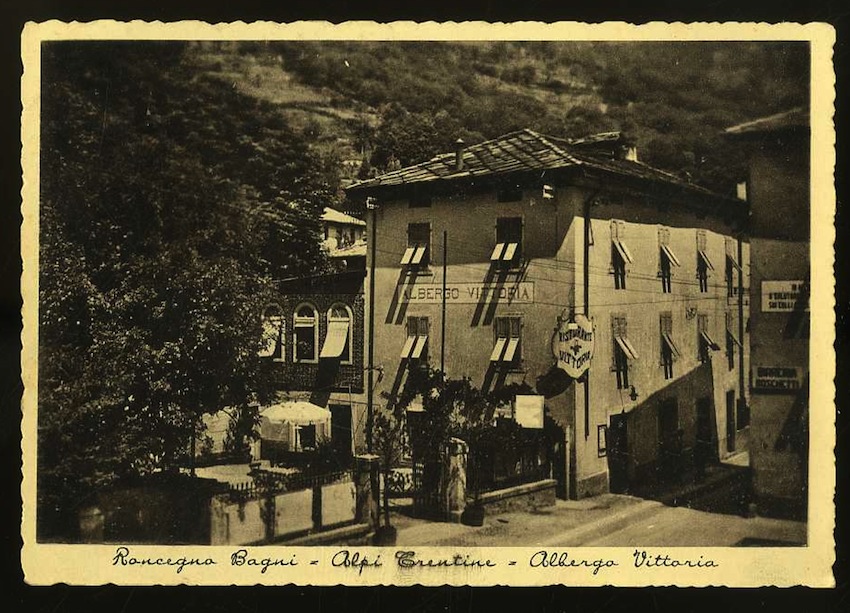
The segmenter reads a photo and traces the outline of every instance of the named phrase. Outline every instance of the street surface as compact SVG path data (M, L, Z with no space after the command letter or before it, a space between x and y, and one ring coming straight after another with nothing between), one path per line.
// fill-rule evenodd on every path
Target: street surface
M393 521L398 529L397 545L426 546L607 546L720 546L755 545L763 546L802 545L806 542L806 527L804 523L757 517L753 518L704 512L680 507L667 507L660 503L621 495L608 494L578 501L557 501L554 506L532 511L488 515L482 528L414 519L395 512Z

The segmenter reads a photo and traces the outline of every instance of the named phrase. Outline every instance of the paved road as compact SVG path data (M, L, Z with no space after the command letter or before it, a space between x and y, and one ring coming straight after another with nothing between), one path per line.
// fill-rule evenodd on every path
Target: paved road
M608 494L580 501L558 501L555 506L532 512L518 512L487 516L483 527L471 527L458 524L432 522L396 515L394 523L399 530L397 544L416 546L725 546L748 544L767 546L773 544L804 544L806 536L804 524L788 521L710 513L683 508L667 507L657 502Z
M764 518L746 518L738 516L710 513L683 508L661 506L650 515L641 518L609 534L594 537L580 544L584 546L711 546L723 547L746 544L768 546L775 544L804 544L806 540L805 525L797 522Z

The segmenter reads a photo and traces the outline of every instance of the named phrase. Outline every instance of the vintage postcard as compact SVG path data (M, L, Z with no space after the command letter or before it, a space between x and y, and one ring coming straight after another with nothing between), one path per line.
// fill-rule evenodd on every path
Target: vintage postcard
M834 127L833 27L824 24L332 23L103 23L27 23L22 34L23 84L23 569L30 584L570 585L827 586L834 585Z

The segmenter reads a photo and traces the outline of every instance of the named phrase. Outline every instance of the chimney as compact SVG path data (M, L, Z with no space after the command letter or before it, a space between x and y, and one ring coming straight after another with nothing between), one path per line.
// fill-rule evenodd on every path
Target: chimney
M462 138L458 138L455 142L455 170L459 171L463 170L464 166L463 161L463 156L465 149L465 143Z

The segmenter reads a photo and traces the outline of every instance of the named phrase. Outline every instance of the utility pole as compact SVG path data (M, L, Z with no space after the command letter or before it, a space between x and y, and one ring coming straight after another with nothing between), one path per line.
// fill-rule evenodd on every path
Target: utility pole
M369 294L369 334L367 394L367 422L366 427L367 449L370 454L373 450L374 399L374 313L375 291L376 249L376 235L377 205L373 197L367 197L366 207L372 211L372 223L370 241Z
M590 219L591 211L591 202L596 196L596 192L590 197L585 199L583 215L584 216L583 229L583 282L584 314L590 321L589 276ZM584 433L586 441L589 437L590 433L589 417L590 419L590 401L589 378L590 368L584 374Z
M738 281L738 336L740 344L740 357L738 366L739 384L739 398L737 410L738 416L743 411L747 411L746 405L745 388L744 348L745 332L743 293L744 262L743 257L743 229L738 231L737 250L737 256L739 268ZM746 424L749 425L749 416L747 416Z
M440 368L440 370L445 376L445 345L446 323L446 285L447 281L446 277L447 273L447 230L443 231L443 252L442 291L442 307L441 330Z

